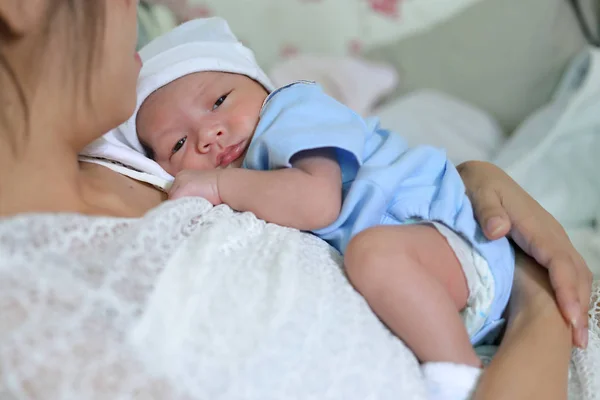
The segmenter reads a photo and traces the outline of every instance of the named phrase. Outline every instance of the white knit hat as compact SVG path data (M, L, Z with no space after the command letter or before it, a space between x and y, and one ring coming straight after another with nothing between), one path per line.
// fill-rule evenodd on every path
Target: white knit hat
M147 158L138 138L136 128L136 118L139 108L148 96L158 89L179 78L192 73L207 71L216 71L234 73L245 75L257 81L269 92L274 90L273 84L257 64L253 52L240 43L230 29L226 21L220 18L207 18L192 20L157 38L145 46L139 53L143 62L137 86L137 105L133 116L123 124L88 146L82 151L81 156L107 159L121 163L153 176L168 180L173 178L154 161ZM136 174L135 179L141 179Z
M257 81L270 93L273 89L273 84L257 64L253 52L238 41L225 20L217 17L193 20L183 24L168 33L157 38L141 49L140 54L143 64L138 81L137 92L137 106L134 114L120 129L128 143L135 149L145 153L137 137L136 126L136 118L139 108L149 95L160 88L177 79L192 73L207 71L213 71L233 73L245 75Z

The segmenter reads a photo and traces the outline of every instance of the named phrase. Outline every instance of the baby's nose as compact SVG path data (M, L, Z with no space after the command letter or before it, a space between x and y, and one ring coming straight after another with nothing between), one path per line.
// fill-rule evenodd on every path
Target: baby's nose
M198 150L202 153L208 153L210 150L212 145L216 143L219 137L223 136L223 131L219 129L211 129L201 133L198 142Z

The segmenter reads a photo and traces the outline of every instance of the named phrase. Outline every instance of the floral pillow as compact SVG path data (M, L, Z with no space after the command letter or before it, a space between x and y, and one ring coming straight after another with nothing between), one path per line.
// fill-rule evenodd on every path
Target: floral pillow
M180 21L201 17L218 16L225 18L241 40L255 51L258 60L263 67L269 67L282 60L301 53L312 54L324 54L338 56L357 54L370 47L398 40L402 37L420 32L454 15L466 7L484 0L287 0L149 0L152 2L165 4L171 8Z

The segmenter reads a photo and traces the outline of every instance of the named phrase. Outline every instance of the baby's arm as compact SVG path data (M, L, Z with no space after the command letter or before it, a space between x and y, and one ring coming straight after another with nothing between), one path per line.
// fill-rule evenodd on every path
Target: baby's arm
M287 168L268 171L258 171L238 168L221 170L218 180L218 189L221 200L235 210L252 212L260 218L270 222L303 230L315 230L328 226L336 220L341 208L342 187L340 166L332 149L321 149L301 152L292 158L292 168Z

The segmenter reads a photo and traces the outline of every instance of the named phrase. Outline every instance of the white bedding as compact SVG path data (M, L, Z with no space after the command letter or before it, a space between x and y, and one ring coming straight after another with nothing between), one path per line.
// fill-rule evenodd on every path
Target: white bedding
M431 91L420 91L382 106L372 113L381 117L382 126L402 133L412 145L430 144L445 148L450 159L457 164L467 160L477 159L495 162L510 175L565 226L574 244L582 253L596 277L600 277L600 233L598 225L600 214L600 180L598 156L600 152L600 50L589 48L572 62L550 103L528 118L506 142L503 138L503 134L492 118L481 110L444 94Z
M589 177L598 176L598 162L588 154L595 149L584 144L586 154L580 154L587 163L574 161L577 157L577 148L570 147L574 154L565 154L564 150L570 148L561 143L546 148L550 154L536 155L541 165L537 165L535 170L528 171L523 168L512 168L512 163L500 161L499 165L505 168L512 177L548 209L565 226L574 245L582 254L596 278L600 278L600 233L598 223L600 219L600 187ZM503 144L502 133L492 119L479 110L441 93L430 91L421 91L381 107L376 113L381 117L382 126L401 132L406 132L405 136L411 145L430 144L445 148L449 158L456 164L469 160L495 161L495 156ZM530 154L535 146L529 139L526 143L521 143L520 151ZM573 196L585 206L579 207L569 204L569 199ZM556 168L566 164L570 166L562 174ZM588 172L578 175L574 170L579 167ZM584 215L582 217L570 218L574 211ZM530 132L524 130L518 133L526 138ZM596 218L592 214L594 207L598 209ZM596 113L600 127L600 112ZM600 152L600 146L597 145L595 151ZM600 133L595 134L600 140ZM585 190L578 190L583 186Z
M345 399L424 399L424 388L418 363L406 347L387 331L345 279L338 254L321 241L309 235L259 221L251 214L233 213L226 205L213 208L203 199L184 199L165 203L142 219L101 218L70 215L22 216L0 221L0 398L35 399L122 399L129 398L152 399ZM576 399L599 399L600 330L596 308L590 350L573 354L572 389Z

